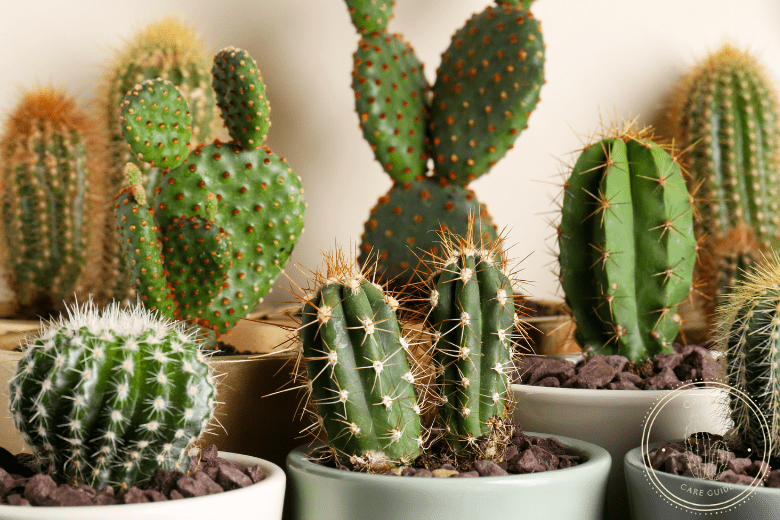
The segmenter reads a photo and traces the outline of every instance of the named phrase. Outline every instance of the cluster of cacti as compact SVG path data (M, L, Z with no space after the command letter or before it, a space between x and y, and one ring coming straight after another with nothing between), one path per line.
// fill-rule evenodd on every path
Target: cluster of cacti
M195 331L187 329L183 323L166 320L141 306L121 308L117 302L101 311L91 302L68 309L68 318L60 318L42 326L41 335L29 341L10 386L10 403L13 420L23 439L33 450L40 468L60 483L87 484L97 489L109 485L122 489L149 478L156 468L187 470L187 449L207 428L215 410L215 383L199 347Z
M220 121L211 82L210 58L203 50L200 42L193 30L175 17L169 17L148 25L133 38L117 56L105 77L101 106L108 150L106 174L108 185L115 189L124 184L123 172L126 162L134 162L143 171L143 184L148 193L153 193L159 183L161 171L166 165L141 160L127 148L121 129L121 104L127 93L136 85L148 79L161 78L175 84L190 107L193 146L213 139ZM107 298L125 299L133 293L130 275L121 259L113 218L108 218L106 227L105 256L107 272L105 278ZM188 138L182 145L186 150L190 143Z
M387 32L387 24L392 15L392 2L346 0L352 20L361 37L354 59L353 86L361 128L377 159L395 184L375 207L362 235L361 259L364 263L373 253L379 256L379 267L386 280L409 281L419 255L416 251L430 252L435 245L435 231L448 230L464 234L469 213L480 215L480 227L486 238L496 238L495 227L485 208L465 185L487 172L506 152L523 129L538 100L543 79L544 47L539 23L528 9L529 2L500 2L473 16L453 37L450 45L443 55L434 85L430 87L423 73L423 67L410 46L398 35Z
M732 392L730 403L731 418L734 424L731 439L759 457L780 457L780 257L774 252L771 257L764 260L731 291L718 309L718 324L715 334L715 348L725 353L728 367L728 384L737 392Z
M560 276L566 299L576 321L578 335L584 348L597 352L622 354L633 361L640 361L659 353L673 351L672 344L680 330L681 322L677 307L689 294L692 285L697 246L693 228L694 220L692 201L676 157L651 140L653 136L645 129L639 131L633 121L620 130L613 130L601 140L587 146L578 158L564 187L561 222L558 231Z
M71 301L81 275L92 273L94 269L83 270L89 258L93 258L100 239L90 222L102 214L99 202L103 184L101 176L99 150L94 134L93 125L71 97L50 87L43 87L26 93L16 109L10 116L0 144L0 191L4 237L1 250L19 306L19 315L46 315L63 305L64 300ZM83 277L84 287L90 284Z
M499 240L487 244L475 239L471 219L465 239L446 233L439 234L441 253L426 259L423 267L432 273L424 283L428 296L420 309L411 310L412 301L398 294L392 296L374 281L377 272L338 251L326 258L326 272L314 274L315 289L299 295L304 304L299 332L306 372L302 377L310 393L309 403L327 437L331 452L339 462L361 470L383 472L394 466L408 464L442 440L454 460L465 467L476 457L500 458L511 436L510 409L511 401L510 378L514 369L513 350L519 335L511 279L506 273Z
M261 300L286 262L303 229L304 203L300 181L283 158L278 157L262 144L269 125L269 107L257 63L244 51L230 47L222 50L214 57L213 80L223 118L232 138L231 142L200 145L188 154L191 120L188 105L174 84L162 79L148 80L136 86L122 102L122 131L129 145L141 160L165 166L154 201L147 202L144 188L136 180L117 197L116 221L128 266L134 272L134 284L142 301L162 312L195 322L218 333L227 332Z

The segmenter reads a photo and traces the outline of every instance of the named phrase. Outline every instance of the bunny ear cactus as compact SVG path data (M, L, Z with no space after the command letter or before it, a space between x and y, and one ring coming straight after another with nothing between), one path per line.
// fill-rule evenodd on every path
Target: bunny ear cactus
M100 240L89 220L101 217L102 210L97 203L101 195L103 186L93 125L77 106L74 99L52 88L44 87L27 93L9 119L0 144L2 176L0 187L6 263L22 314L47 314L73 298L73 292L82 286L88 290L91 284L87 278L94 269L83 271Z
M116 302L101 312L91 303L69 308L67 319L62 317L43 326L40 336L29 341L10 386L11 410L14 422L26 443L32 447L40 467L58 481L76 486L86 484L98 489L108 485L123 489L149 478L156 468L187 470L187 450L206 430L215 410L215 384L194 332L179 322L171 322L140 306L122 309Z
M688 191L676 158L652 140L648 130L637 130L633 122L584 149L565 184L558 241L561 283L585 347L603 353L618 353L638 362L661 352L672 352L672 344L682 324L676 308L689 295L696 258L697 243L694 236L692 198Z
M732 439L746 448L751 448L757 456L767 458L780 456L780 317L780 257L774 252L771 257L765 260L727 295L726 299L718 309L718 324L715 334L715 347L726 354L728 369L728 384L751 399L752 407L746 399L732 399L730 405L731 415L734 425Z

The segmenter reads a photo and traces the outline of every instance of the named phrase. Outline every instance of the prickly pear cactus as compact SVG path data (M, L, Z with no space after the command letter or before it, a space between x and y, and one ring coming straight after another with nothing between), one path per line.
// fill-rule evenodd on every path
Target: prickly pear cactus
M307 386L311 390L310 406L316 410L327 436L328 442L338 460L358 469L375 472L387 471L388 466L410 464L422 451L424 437L421 421L422 411L414 384L421 376L406 359L411 342L400 328L396 315L398 301L373 281L370 273L361 271L354 258L348 260L339 252L327 257L326 273L315 273L316 291L301 296L304 302L300 335L308 379Z
M39 467L59 482L74 485L88 484L98 489L108 485L122 489L149 478L156 468L187 470L187 448L206 431L215 409L214 380L200 350L194 331L186 329L183 324L165 320L140 306L121 308L117 302L101 312L91 303L69 309L67 319L62 317L43 326L39 337L29 341L10 386L11 410L15 425L38 459Z
M15 290L22 315L46 315L62 306L63 300L72 301L77 284L89 257L93 258L99 237L90 221L103 214L94 200L102 195L101 172L97 166L99 160L92 124L77 106L75 100L61 92L45 87L27 93L9 119L0 144L0 192L2 211L4 261L11 277L11 286ZM85 288L89 289L89 281L82 276Z
M386 31L388 21L393 17L394 0L346 0L348 8L353 24L361 34Z
M715 333L715 347L726 353L728 368L728 382L731 387L745 394L752 401L753 407L744 399L732 399L730 405L732 419L735 425L731 438L745 448L749 448L760 457L780 457L780 338L780 317L778 313L780 301L780 258L775 252L735 287L718 310L718 326Z
M687 189L676 158L651 140L652 136L631 123L621 130L609 132L602 140L587 146L579 157L565 185L558 241L561 283L577 324L577 329L584 346L600 353L618 353L635 362L662 352L672 352L672 343L679 332L681 320L676 307L689 295L696 258L696 240L694 236L692 198Z

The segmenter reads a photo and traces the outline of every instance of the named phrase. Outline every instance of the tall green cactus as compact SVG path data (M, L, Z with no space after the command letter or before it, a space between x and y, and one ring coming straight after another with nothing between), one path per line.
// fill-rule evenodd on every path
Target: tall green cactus
M12 287L16 293L22 315L45 315L62 306L64 300L72 301L79 277L98 239L90 222L102 213L95 199L100 197L102 183L93 125L77 106L74 99L52 88L45 87L27 92L8 120L7 127L0 141L0 186L4 242L2 255L10 273Z
M414 384L421 375L411 368L406 356L411 344L401 332L396 315L397 301L371 280L371 274L359 269L354 258L347 261L341 253L335 253L327 259L327 273L314 275L319 289L305 297L300 335L311 395L311 403L320 417L330 445L338 459L360 469L379 471L391 464L410 464L422 451L424 438L421 420L422 411Z
M775 252L732 290L718 310L718 324L715 335L715 347L726 354L729 385L751 399L753 407L744 399L732 398L730 405L732 419L734 424L733 439L759 456L780 457L780 257Z
M200 350L194 331L186 329L183 324L161 319L157 314L142 307L122 308L117 302L100 312L92 302L68 309L68 319L62 317L43 326L40 336L29 341L10 386L11 410L15 425L36 456L41 470L46 471L57 481L74 485L87 484L99 489L107 485L122 489L149 478L156 468L187 470L187 448L206 430L215 408L214 380Z
M148 80L132 90L123 103L121 124L129 146L140 156L171 165L164 173L153 205L147 206L144 191L136 187L123 191L117 201L116 218L124 244L138 244L138 233L146 233L162 251L162 257L147 254L138 247L125 247L128 267L136 273L136 287L144 301L170 313L169 299L173 298L175 315L221 333L227 332L261 300L286 262L303 229L304 205L300 181L283 158L276 157L262 142L268 127L268 104L257 63L244 51L230 47L219 52L214 58L214 87L233 141L199 146L186 156L181 144L186 141L189 116L186 103L174 84L161 79ZM155 277L161 263L170 275L163 284ZM173 288L169 297L166 286Z
M434 85L430 87L423 73L423 66L410 46L399 35L388 33L387 24L392 15L392 2L346 0L352 19L361 37L354 59L353 86L361 128L377 159L394 181L394 188L379 201L365 227L361 261L368 261L368 251L378 250L380 268L388 278L404 282L410 280L416 253L409 250L411 240L414 248L430 253L436 231L443 226L456 233L465 234L468 211L485 215L485 239L496 239L495 230L485 210L465 186L487 172L511 147L536 105L543 82L544 46L540 26L528 9L529 2L500 2L475 15L456 33L444 54ZM422 215L424 224L417 220L413 232L398 226L398 218L377 218L388 196L398 201L393 207L408 215ZM417 209L418 198L403 193L429 193L431 197L424 214ZM453 207L466 210L449 213ZM383 236L396 238L384 241Z
M692 201L676 158L654 142L647 131L638 131L633 123L584 148L565 185L558 239L561 283L577 324L577 331L585 347L603 353L619 353L636 362L661 352L672 352L672 344L682 324L676 308L689 294L696 258L696 241L694 237Z

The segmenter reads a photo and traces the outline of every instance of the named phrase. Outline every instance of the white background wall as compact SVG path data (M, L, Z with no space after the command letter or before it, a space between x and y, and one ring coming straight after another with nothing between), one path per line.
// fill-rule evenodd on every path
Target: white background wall
M392 184L373 156L358 127L350 84L351 58L359 40L341 0L92 0L0 0L0 121L14 108L23 89L48 82L73 94L85 104L96 97L102 73L124 41L146 24L169 14L177 14L197 29L210 53L230 44L248 50L261 67L272 108L268 145L279 155L285 156L303 180L308 207L304 232L291 261L313 268L320 265L320 249L359 243L363 223L376 201ZM540 298L560 294L554 273L554 230L547 220L555 217L556 184L581 143L580 136L595 133L602 120L639 117L640 124L652 123L665 101L670 87L695 61L727 39L759 56L776 80L780 79L780 0L536 0L533 11L542 24L547 50L546 83L541 90L541 101L512 150L491 172L471 185L500 226L507 226L513 257L524 258L522 276L534 282L529 291ZM402 33L423 61L430 81L453 32L473 13L482 10L489 0L398 0L390 31ZM284 291L276 288L272 299L286 299ZM286 270L295 278L301 278L293 267Z

